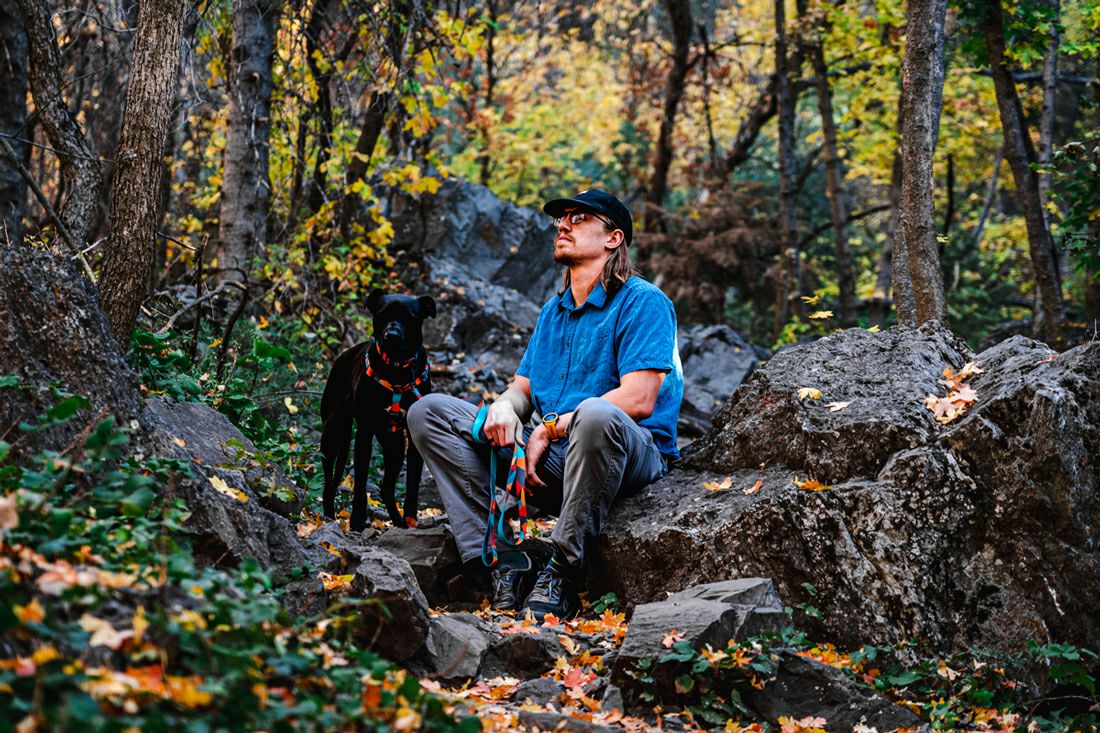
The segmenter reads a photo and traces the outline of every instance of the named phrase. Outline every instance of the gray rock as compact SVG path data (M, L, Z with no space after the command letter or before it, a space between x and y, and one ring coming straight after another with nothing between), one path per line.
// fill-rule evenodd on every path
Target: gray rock
M412 662L415 669L424 676L447 682L457 682L470 679L476 676L489 645L489 631L478 617L471 614L462 613L452 615L432 617L429 623L429 633L423 649Z
M331 571L340 570L344 563L343 551L351 546L363 543L354 541L345 534L340 524L335 521L329 521L319 527L301 540L301 545L316 568Z
M396 662L404 661L418 652L427 639L429 627L428 604L417 583L412 570L407 562L380 548L375 547L353 546L344 551L353 575L349 596L374 602L359 607L354 635L364 647Z
M670 596L665 600L635 606L628 632L612 668L611 680L619 686L634 687L635 679L631 674L641 660L648 658L657 663L669 650L663 643L666 636L675 629L696 650L708 645L716 649L725 649L730 640L741 640L768 631L779 630L788 619L781 600L770 580L759 578L742 578L695 586ZM675 678L687 671L685 666L668 662L654 665L651 672L657 696L674 693L673 684Z
M565 693L565 687L560 681L546 677L538 677L519 684L511 699L517 703L526 703L541 706L545 706L549 704L558 704L560 696Z
M426 529L409 529L397 528L388 530L372 542L409 563L424 594L433 605L450 601L446 584L462 570L454 539L448 527L439 526Z
M328 597L321 581L316 576L308 576L289 582L280 589L279 602L291 618L317 616L323 613L328 605Z
M519 711L519 726L522 731L563 731L569 733L610 733L619 729L611 726L601 725L570 716L547 712Z
M542 674L553 667L557 657L567 655L556 633L543 627L536 627L536 633L518 633L506 635L498 635L492 640L490 648L484 660L482 676L487 677L502 676L511 676L523 679Z
M767 720L775 722L781 715L800 719L811 716L825 718L827 731L850 731L857 725L864 725L881 731L920 727L924 722L911 711L896 704L866 687L850 679L840 670L787 651L779 654L779 667L774 678L768 680L762 690L747 688L743 695L747 705Z
M921 400L938 389L944 367L960 368L972 355L967 346L940 325L930 322L919 329L895 328L881 334L853 328L777 354L727 401L715 417L716 428L701 441L686 462L693 468L728 472L764 464L786 466L805 471L827 485L858 477L874 477L894 452L929 442L939 426ZM799 399L798 392L805 387L821 390L820 399ZM832 412L825 405L835 402L851 402L843 410Z
M278 466L257 453L255 445L223 415L205 404L189 402L178 403L162 398L153 398L147 401L148 412L162 421L171 438L183 442L185 450L192 456L192 460L209 468L219 467L223 478L235 472L241 477L237 482L264 507L284 516L296 515L300 512L306 497L306 492L291 482Z
M714 413L759 366L762 361L770 358L770 352L747 342L737 332L725 325L690 328L680 332L678 343L684 374L684 397L681 406L679 432L681 436L699 437L709 430Z
M272 572L277 579L290 577L296 570L313 568L317 556L311 556L303 547L293 527L286 518L266 509L250 497L242 485L234 482L233 472L225 472L192 463L191 469L193 477L166 488L166 495L183 499L190 513L184 527L192 537L192 546L198 559L220 567L235 566L249 558L255 559L263 569ZM226 480L230 488L244 491L247 501L225 495L214 488L210 478Z

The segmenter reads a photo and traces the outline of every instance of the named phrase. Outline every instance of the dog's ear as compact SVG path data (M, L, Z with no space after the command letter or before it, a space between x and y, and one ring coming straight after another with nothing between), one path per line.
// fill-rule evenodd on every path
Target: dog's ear
M419 308L419 313L422 319L430 317L435 317L437 312L434 299L431 296L425 295L418 298Z
M377 313L381 306L382 299L385 295L384 291L378 288L374 288L368 296L366 303L369 311L373 314Z

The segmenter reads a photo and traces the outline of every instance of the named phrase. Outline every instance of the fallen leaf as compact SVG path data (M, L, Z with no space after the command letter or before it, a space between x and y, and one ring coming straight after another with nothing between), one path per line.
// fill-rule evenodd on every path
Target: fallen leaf
M354 575L349 574L345 575L335 575L321 571L317 577L322 581L323 586L326 591L338 590L349 587L354 579Z
M123 642L134 635L133 630L121 631L116 630L110 622L84 613L79 622L81 628L93 634L88 643L90 647L105 646L113 650L119 649Z
M743 494L749 495L753 494L757 492L763 487L763 483L762 479L758 479L753 485L752 487L743 490Z
M674 628L664 636L662 643L665 648L671 648L675 643L684 639L686 634L683 632L678 632L678 630Z
M300 408L294 404L291 397L288 396L284 398L284 404L287 410L290 414L294 414L298 413Z
M27 606L17 605L14 607L16 615L22 623L41 623L45 617L45 611L36 597Z
M16 496L14 494L0 497L0 529L7 530L18 528L19 520L16 504Z
M246 502L250 499L243 491L230 487L225 480L218 476L212 474L209 479L210 484L220 493L242 502Z
M827 319L833 317L833 312L829 310L821 310L813 313L808 316L809 319Z
M800 400L808 398L814 399L816 400L821 398L822 394L820 390L812 387L802 387L798 389L798 396Z
M825 405L830 411L835 412L842 410L851 404L851 401L846 401L842 402L832 402Z
M791 481L800 489L808 491L822 491L831 489L830 485L825 485L814 479L807 479L801 480L795 479Z
M871 333L879 333L881 330L879 326L875 325L865 330Z
M704 482L703 487L709 491L721 491L730 488L732 484L732 476L727 476L719 482Z

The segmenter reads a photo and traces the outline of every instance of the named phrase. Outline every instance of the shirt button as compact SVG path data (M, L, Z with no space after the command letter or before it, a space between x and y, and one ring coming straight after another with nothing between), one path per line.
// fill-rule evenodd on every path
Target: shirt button
M563 373L561 376L560 374L560 379L563 380L565 379L565 375Z

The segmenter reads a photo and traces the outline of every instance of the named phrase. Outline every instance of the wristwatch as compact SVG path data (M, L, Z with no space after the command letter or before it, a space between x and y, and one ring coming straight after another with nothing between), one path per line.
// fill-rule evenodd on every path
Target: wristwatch
M542 420L547 432L549 438L551 442L556 442L564 438L565 434L559 429L557 425L559 418L559 414L555 412L543 416Z

